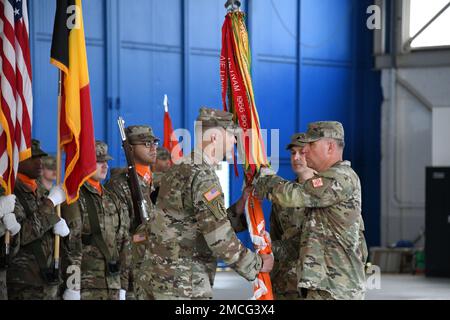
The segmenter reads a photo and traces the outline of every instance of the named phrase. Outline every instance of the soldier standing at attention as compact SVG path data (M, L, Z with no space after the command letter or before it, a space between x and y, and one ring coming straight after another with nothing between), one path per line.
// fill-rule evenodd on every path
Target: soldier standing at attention
M57 174L56 169L56 158L52 156L42 157L42 162L43 170L42 174L37 180L38 184L41 184L42 186L43 187L49 191L54 184L55 183Z
M236 142L234 125L231 113L209 108L201 108L197 119L196 132L197 146L191 154L182 159L181 163L173 166L165 173L162 179L155 213L148 223L150 231L150 250L146 250L146 255L139 274L156 299L211 299L217 261L221 259L247 280L254 280L259 272L271 272L274 258L270 255L259 255L246 248L238 239L232 226L242 228L242 217L239 213L227 211L224 205L224 196L214 168L226 155L230 155Z
M63 296L63 300L105 300L125 300L128 283L130 254L129 241L129 216L126 205L119 200L112 192L104 188L101 184L108 172L108 161L112 159L108 152L108 147L104 142L96 141L96 149L97 171L80 189L80 196L77 202L63 207L62 212L71 230L71 235L65 243L65 258L67 267L76 266L81 272L81 279L73 279L66 282L67 287ZM73 284L80 283L81 290Z
M142 225L141 217L134 211L132 196L128 181L128 174L126 169L124 172L114 175L108 182L105 187L114 193L122 203L126 204L130 217L130 229L132 253L131 264L131 273L129 279L130 283L127 295L127 299L132 300L136 299L141 300L153 299L151 295L147 295L138 287L136 287L134 273L139 267L144 255L145 247L148 243L148 236ZM156 152L159 140L154 134L151 127L143 125L127 126L125 133L129 142L132 146L132 150L134 158L139 182L139 186L146 201L146 207L147 213L151 216L154 209L154 205L152 201L151 195L154 190L152 182L152 173L150 169L150 165L154 164L156 159Z
M276 300L296 300L300 298L297 288L297 277L296 270L300 240L300 236L305 208L287 207L282 207L277 203L273 203L270 218L270 233L275 261L274 268L271 273L272 289ZM292 136L291 141L287 148L290 152L291 167L297 177L294 182L302 183L304 182L301 176L301 170L305 167L303 147L306 145L300 141L304 138L304 134L298 133Z
M7 274L8 298L12 300L52 300L57 299L60 276L53 271L54 238L55 234L65 238L70 232L64 219L58 217L55 213L54 207L64 202L66 195L61 186L54 186L50 191L38 186L36 180L42 173L42 165L41 158L48 155L40 147L40 141L32 139L32 157L19 162L18 173L14 193L17 199L14 212L18 221L22 226L19 234L20 248L16 256L11 259Z
M288 208L305 208L297 213L304 216L300 239L299 260L297 269L298 289L302 299L363 299L365 291L365 264L367 257L367 248L363 233L364 225L361 213L361 191L360 180L348 161L343 161L344 137L344 130L340 122L310 122L307 132L300 142L306 144L303 149L308 167L298 169L305 183L292 183L277 176L269 169L261 170L261 175L256 181L255 190L261 196L267 197L280 206Z

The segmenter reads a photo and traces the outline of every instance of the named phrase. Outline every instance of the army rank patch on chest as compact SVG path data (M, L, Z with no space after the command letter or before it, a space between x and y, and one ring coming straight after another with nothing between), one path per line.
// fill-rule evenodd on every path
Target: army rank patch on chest
M210 202L212 201L221 195L221 192L218 187L214 186L207 192L203 194L203 195L208 202Z
M317 178L312 180L312 184L314 188L319 188L323 186L323 183L322 178Z

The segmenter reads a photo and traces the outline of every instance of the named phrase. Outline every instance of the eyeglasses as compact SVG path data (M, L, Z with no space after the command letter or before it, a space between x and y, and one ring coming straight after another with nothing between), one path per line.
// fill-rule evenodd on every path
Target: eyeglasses
M151 142L147 142L140 144L143 145L147 148L157 147L159 146L159 142L158 141L155 141Z

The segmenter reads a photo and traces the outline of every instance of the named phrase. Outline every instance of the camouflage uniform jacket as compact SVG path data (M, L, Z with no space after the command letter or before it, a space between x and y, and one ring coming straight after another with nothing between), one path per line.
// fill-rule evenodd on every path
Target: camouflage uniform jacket
M245 247L238 239L233 229L233 225L243 231L242 218L225 209L223 195L218 178L211 162L202 151L197 150L184 158L182 163L174 166L166 172L162 180L154 217L150 222L150 242L151 250L146 250L146 258L142 266L150 271L150 282L153 292L174 297L201 299L212 298L212 291L217 263L217 259L221 259L247 280L254 280L262 266L262 261L260 257Z
M130 227L129 231L131 235L131 269L135 270L139 268L144 256L145 248L148 247L148 238L147 231L144 224L141 223L141 218L135 214L130 188L128 182L127 172L124 172L115 176L109 180L105 187L114 193L119 199L123 203L127 206L130 219ZM138 173L138 178L143 197L146 202L146 209L150 218L154 211L154 205L151 199L151 194L153 191L153 185L148 183Z
M115 176L108 181L105 185L105 187L114 193L118 197L120 201L126 204L130 217L130 233L133 234L141 223L141 218L135 215L133 208L133 204L131 195L131 191L129 187L127 173L125 172ZM153 212L154 206L151 200L150 196L152 191L154 190L152 184L147 183L138 173L138 178L143 196L147 203L147 207L146 208L149 215Z
M276 260L271 274L271 278L273 291L276 297L288 294L295 294L298 292L297 287L297 275L296 271L297 267L298 255L300 247L300 237L305 208L290 208L282 207L277 203L273 203L270 218L270 234L272 242L272 249Z
M367 257L367 248L363 233L364 225L361 214L361 191L360 180L348 161L337 163L326 171L321 173L302 184L288 182L276 176L267 176L259 179L256 186L256 191L262 195L269 193L273 201L284 207L306 207L301 237L298 269L297 267L298 287L303 288L323 290L328 292L336 299L363 299L365 290L365 264Z
M70 205L64 205L62 209L62 215L66 220L71 231L70 235L66 238L64 243L66 264L65 265L69 266L73 265L81 267L81 289L127 289L128 285L129 263L130 259L129 240L129 218L126 206L121 203L114 194L104 188L101 196L93 186L86 182L80 189L80 196L78 201ZM91 228L86 197L93 197L103 239L113 257L119 260L121 266L120 275L111 276L107 274L106 259L93 240L88 242L83 240L83 236L87 240L91 234Z
M38 287L47 285L42 275L37 261L31 247L35 241L40 240L43 253L47 261L47 266L50 267L53 259L54 247L54 240L53 227L60 219L56 216L54 208L44 202L48 195L48 191L38 186L35 194L23 183L18 179L15 186L16 201L15 212L17 220L21 225L21 229L18 235L20 243L20 248L16 256L10 260L7 275L8 283L14 283L30 285ZM26 211L25 207L29 208L30 212Z

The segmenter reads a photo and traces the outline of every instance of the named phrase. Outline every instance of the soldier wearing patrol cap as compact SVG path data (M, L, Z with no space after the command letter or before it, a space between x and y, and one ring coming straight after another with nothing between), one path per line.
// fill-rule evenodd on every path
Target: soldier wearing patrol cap
M211 299L217 261L221 259L247 280L254 280L259 272L270 272L274 259L270 256L259 255L246 248L238 239L233 228L243 228L242 217L235 212L225 210L223 193L214 168L224 157L223 152L231 152L235 143L233 116L231 113L209 108L201 108L197 121L197 145L191 154L183 158L180 163L171 167L162 178L155 214L149 223L150 233L150 250L146 250L145 258L140 270L139 277L140 281L147 284L146 289L152 292L156 299ZM241 199L241 204L246 199Z
M42 173L42 157L48 156L40 147L40 141L32 139L31 157L19 163L18 173L14 191L17 200L14 211L18 221L22 227L19 234L20 248L16 256L11 259L7 274L8 298L12 300L22 300L26 299L39 300L50 300L57 299L58 286L60 282L60 275L53 272L54 234L64 237L69 234L69 229L64 219L56 216L54 208L65 201L66 196L61 186L53 186L49 192L37 184L36 180Z
M268 198L281 207L305 209L295 212L303 218L300 240L299 260L297 271L299 293L303 299L363 299L365 291L365 272L364 268L367 257L367 248L363 233L364 225L361 214L361 191L360 180L348 161L343 161L344 131L342 124L334 121L322 121L309 124L306 134L298 140L305 145L303 149L308 167L304 166L298 170L305 183L295 183L284 180L267 169L261 170L261 175L256 181L255 188L258 194Z
M300 235L304 214L304 208L289 208L280 206L278 203L273 203L270 218L270 233L275 261L274 268L271 273L271 279L274 296L276 300L295 300L300 298L297 288L297 277L296 270L299 247ZM305 135L304 133L296 133L291 138L291 142L288 144L286 149L290 151L291 167L297 178L292 182L302 183L304 182L301 175L301 171L305 166L305 162L303 149L305 145L302 141Z
M107 161L113 159L108 153L108 147L104 142L96 141L96 151L97 169L93 176L87 180L80 189L80 195L77 202L62 207L62 213L71 228L71 235L64 244L64 264L67 268L65 276L69 276L66 281L66 288L63 295L63 300L125 300L128 285L130 252L129 251L129 216L127 206L117 198L115 194L103 187L101 183L106 177L108 169ZM78 270L71 278L72 270Z
M38 184L39 184L44 188L48 190L50 190L52 186L53 186L56 179L57 172L56 171L56 158L52 156L46 156L42 158L42 168L43 166L42 174L37 180Z
M105 186L117 196L121 201L127 205L130 216L130 227L132 254L131 273L129 279L129 287L127 295L127 299L152 299L152 296L144 293L139 287L135 285L134 273L140 266L148 240L147 233L141 220L141 217L135 215L131 192L128 182L128 173L127 170L112 176ZM147 213L151 216L154 209L154 205L152 201L152 194L154 190L150 166L155 163L156 157L156 152L159 140L154 134L151 127L143 125L134 125L126 128L125 131L127 138L132 146L139 183L143 196L146 201L146 207Z

